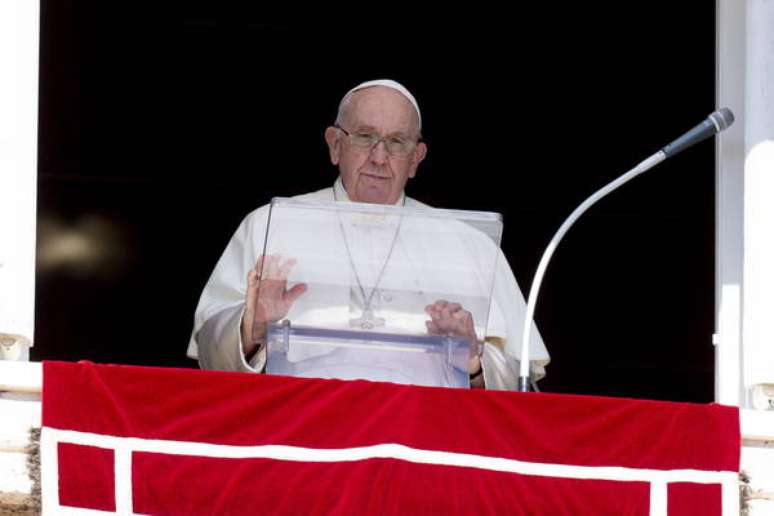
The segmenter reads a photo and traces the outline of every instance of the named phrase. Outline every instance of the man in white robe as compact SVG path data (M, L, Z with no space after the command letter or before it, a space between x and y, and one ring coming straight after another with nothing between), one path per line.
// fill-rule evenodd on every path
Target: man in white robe
M198 359L202 368L238 371L263 371L266 361L266 333L268 324L283 319L307 290L307 285L298 282L290 288L287 280L296 263L292 260L273 256L262 259L269 207L264 206L249 214L238 228L216 266L200 298L188 355ZM416 99L401 85L393 81L381 80L364 83L350 90L341 101L336 123L325 131L331 162L339 168L339 177L333 187L297 197L301 201L336 201L419 207L425 206L405 196L403 191L407 181L414 176L428 148L421 140L421 116ZM494 281L493 306L489 313L487 338L481 354L472 357L468 365L472 387L516 390L518 386L518 363L519 343L525 311L524 299L504 256L500 253ZM437 300L426 307L428 334L450 333L477 340L471 313L458 303ZM538 332L533 328L530 354L533 378L542 376L549 357Z

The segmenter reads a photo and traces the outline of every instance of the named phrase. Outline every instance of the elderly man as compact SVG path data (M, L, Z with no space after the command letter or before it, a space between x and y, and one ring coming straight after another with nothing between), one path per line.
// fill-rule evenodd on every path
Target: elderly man
M304 283L288 289L286 279L296 263L274 255L265 259L261 256L268 209L263 206L247 216L226 248L203 292L196 312L194 329L188 355L198 357L202 368L260 372L265 366L267 325L283 318L308 288ZM399 83L389 80L377 80L360 84L348 92L341 101L335 125L326 129L325 136L332 164L338 167L339 176L333 187L297 197L301 200L355 202L414 207L426 206L405 196L404 188L408 180L414 177L427 152L427 146L421 139L421 114L414 96ZM524 300L505 259L501 255L495 279L495 313L489 318L500 322L489 326L497 328L494 340L516 342L520 334L524 311ZM480 356L475 354L468 363L472 386L502 389L517 389L518 361L500 346L486 343ZM457 303L440 300L426 307L428 334L454 334L477 340L471 314ZM533 345L534 374L540 377L549 358L536 330Z

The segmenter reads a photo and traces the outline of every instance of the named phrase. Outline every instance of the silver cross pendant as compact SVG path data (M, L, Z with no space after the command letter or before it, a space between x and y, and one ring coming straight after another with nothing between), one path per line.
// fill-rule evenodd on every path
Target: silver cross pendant
M372 330L372 329L385 326L386 322L384 318L375 316L370 310L366 310L361 317L350 319L349 323L350 327L359 328L365 330Z

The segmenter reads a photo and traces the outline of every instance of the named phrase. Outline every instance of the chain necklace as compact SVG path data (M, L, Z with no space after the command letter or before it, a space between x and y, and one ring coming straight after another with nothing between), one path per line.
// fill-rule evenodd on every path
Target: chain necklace
M374 296L377 291L396 244L402 223L402 213L386 257L376 278L373 288L368 296L356 268L340 215L338 218L341 232L351 269L354 275L361 297L363 308L362 316L356 318L350 319L349 324L352 327L358 327L365 330L370 330L375 328L384 326L386 322L384 318L375 316L371 307ZM334 202L338 200L334 186L333 193ZM405 194L403 200L403 206L405 206Z

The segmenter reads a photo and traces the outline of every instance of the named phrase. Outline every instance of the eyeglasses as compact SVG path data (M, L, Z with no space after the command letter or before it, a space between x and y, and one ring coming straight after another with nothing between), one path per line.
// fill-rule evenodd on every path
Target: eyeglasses
M347 131L338 125L333 126L340 130L348 137L350 142L356 147L369 150L369 151L376 147L380 142L384 142L385 149L390 156L401 158L407 157L416 147L417 141L398 136L389 136L381 137L378 133L363 131L358 131L351 133Z

